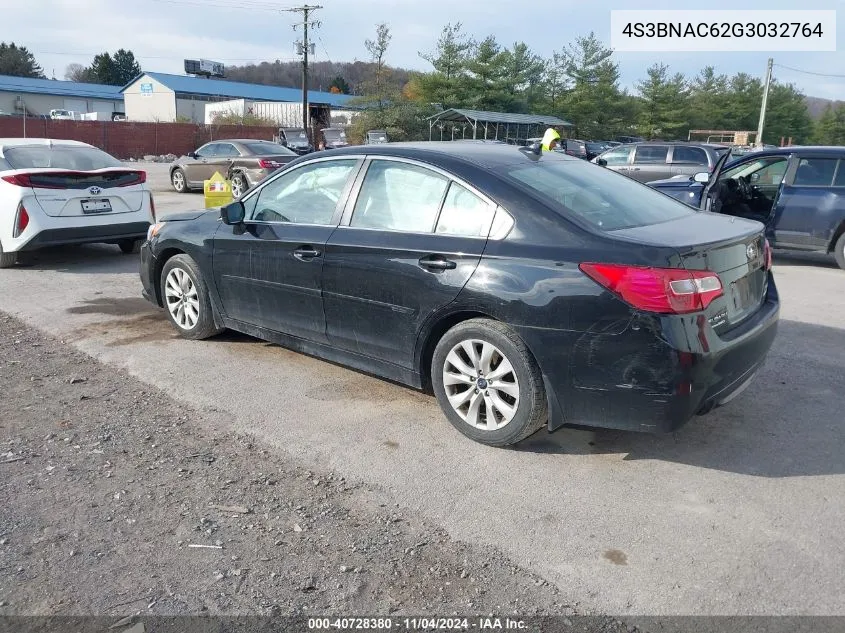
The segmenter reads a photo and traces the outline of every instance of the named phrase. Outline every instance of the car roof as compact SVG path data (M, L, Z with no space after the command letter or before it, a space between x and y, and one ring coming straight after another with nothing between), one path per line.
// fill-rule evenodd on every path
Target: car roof
M755 156L776 155L789 155L798 151L802 153L809 153L836 156L845 156L845 147L839 146L811 146L813 145L801 146L794 145L790 146L773 148L765 148L750 152L746 156L752 154Z
M373 156L397 157L415 159L435 163L441 160L455 159L488 168L523 162L537 161L537 156L521 147L491 140L477 140L473 142L433 141L424 142L405 142L377 145L354 146L331 150L331 156L339 156L364 153ZM544 157L554 160L580 161L580 159L560 154L551 155L543 154Z
M87 147L92 148L95 146L82 142L73 140L59 139L27 138L0 138L0 153L9 148L28 146L64 146Z

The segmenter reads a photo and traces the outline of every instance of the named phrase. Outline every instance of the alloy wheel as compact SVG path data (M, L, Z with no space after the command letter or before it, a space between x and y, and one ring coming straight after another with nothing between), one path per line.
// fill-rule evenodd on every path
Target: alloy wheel
M519 386L517 376L511 363L497 347L489 342L477 339L463 340L451 349L444 363L442 375L443 383L448 400L455 411L465 422L479 430L494 431L506 426L517 412L519 403Z
M235 200L239 199L243 195L245 188L244 183L241 176L234 176L231 181L231 189L232 195Z
M173 172L172 177L172 183L176 191L179 192L183 191L185 187L185 180L184 176L182 172L177 170Z
M176 324L184 330L192 330L198 324L200 304L197 289L187 272L180 268L173 268L168 274L165 281L165 296L167 308Z

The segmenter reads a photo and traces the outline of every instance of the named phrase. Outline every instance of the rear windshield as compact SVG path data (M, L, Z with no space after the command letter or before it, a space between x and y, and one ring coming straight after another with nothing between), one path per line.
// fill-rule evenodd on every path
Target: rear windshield
M263 142L243 143L248 152L254 155L297 155L287 148L279 144L267 141Z
M13 169L48 168L55 168L82 171L124 166L120 161L108 154L98 149L91 147L59 146L22 146L7 148L4 153L5 159Z
M527 165L523 163L506 169L506 175L525 187L565 217L573 216L602 231L610 231L659 223L696 213L693 209L670 197L613 171L579 160L547 160L545 156L541 161Z

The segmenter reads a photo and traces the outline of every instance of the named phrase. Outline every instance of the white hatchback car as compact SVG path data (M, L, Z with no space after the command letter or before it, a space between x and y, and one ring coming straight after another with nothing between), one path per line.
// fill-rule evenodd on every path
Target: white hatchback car
M146 172L130 168L99 148L77 141L41 139L0 139L0 268L12 267L17 261L18 253L47 246L98 242L116 244L127 254L136 252L148 229L155 220L154 200L146 184Z

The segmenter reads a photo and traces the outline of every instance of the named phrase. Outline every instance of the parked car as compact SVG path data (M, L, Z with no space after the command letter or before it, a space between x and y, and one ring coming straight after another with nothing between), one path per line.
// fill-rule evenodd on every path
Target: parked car
M723 214L756 220L765 224L768 239L774 248L833 254L839 266L845 270L845 147L786 147L757 150L730 162L726 155L713 175L702 172L690 178L663 180L647 184L691 206Z
M767 354L776 332L780 305L761 223L699 212L628 178L565 155L498 143L444 142L360 146L302 157L270 177L240 200L215 211L198 210L171 215L151 227L140 260L144 296L163 308L180 336L202 340L229 328L414 387L433 391L448 420L461 432L476 441L496 446L514 444L547 424L551 431L567 423L648 431L667 431L733 398L751 381Z
M341 128L328 128L320 129L320 138L318 144L318 149L322 150L335 149L346 147L349 145L347 139L345 130Z
M129 168L114 157L90 145L76 141L51 139L0 139L0 268L8 268L16 264L19 252L35 250L46 246L100 242L118 245L124 253L136 253L154 218L154 203L152 194L146 186L146 172Z
M50 118L56 120L74 120L75 118L74 113L71 111L63 109L52 109L49 114Z
M233 198L238 199L251 187L262 180L268 175L297 157L296 153L280 144L265 140L243 139L226 139L210 142L173 162L170 167L170 178L173 188L180 193L203 188L205 180L209 180L216 172L231 181Z
M382 130L369 130L366 134L365 144L374 144L387 143L388 139L386 131Z
M725 146L681 142L681 143L646 142L633 144L625 144L607 150L591 160L640 182L646 182L678 176L689 176L701 171L709 171L714 168L721 154L727 153L730 149Z
M586 157L587 160L591 160L611 147L606 142L602 141L585 141Z
M295 152L296 154L303 155L309 153L314 150L314 146L310 144L308 136L304 128L279 128L279 134L280 144Z

